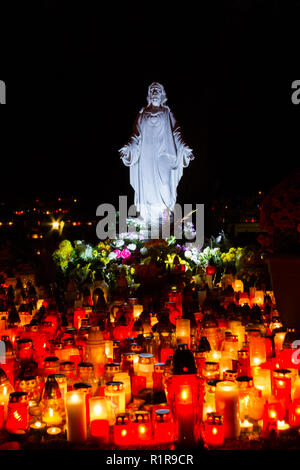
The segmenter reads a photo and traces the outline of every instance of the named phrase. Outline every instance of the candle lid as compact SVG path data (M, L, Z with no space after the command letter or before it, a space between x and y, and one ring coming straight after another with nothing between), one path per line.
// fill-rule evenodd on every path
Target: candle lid
M133 415L131 417L131 421L137 423L143 423L150 422L150 413L149 411L139 410L137 411L135 411Z
M241 376L236 378L236 382L238 383L239 388L243 389L246 388L251 388L253 385L253 378L248 376Z
M120 425L129 424L130 422L130 414L128 413L118 413L116 417L115 425Z
M273 376L276 377L280 377L285 376L291 374L291 370L285 369L276 369L274 370L273 371Z
M169 421L171 417L170 412L171 411L167 408L165 409L159 409L155 410L155 418L157 422L164 422Z
M122 382L117 382L111 381L106 383L107 391L112 392L116 392L125 390L124 389L124 383Z
M82 389L89 390L87 389L92 388L91 384L84 383L82 382L78 382L73 385L74 390Z
M224 421L223 420L223 415L216 412L210 412L208 413L207 414L207 423L215 425L222 425Z
M27 403L28 401L28 393L24 392L14 392L10 394L9 398L9 402L12 403Z
M55 356L50 356L45 358L44 359L44 363L57 363L59 360L60 359Z

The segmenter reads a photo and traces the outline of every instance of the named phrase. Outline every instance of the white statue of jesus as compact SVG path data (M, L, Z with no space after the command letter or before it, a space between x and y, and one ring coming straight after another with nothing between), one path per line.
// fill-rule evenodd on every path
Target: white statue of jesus
M165 105L167 98L164 88L161 84L154 82L148 88L147 106L140 111L136 121L134 131L128 143L119 150L123 163L130 168L130 183L135 192L134 203L139 214L146 223L151 223L159 217L165 220L172 212L176 202L178 184L182 176L183 170L194 158L192 151L182 140L181 132L169 107Z

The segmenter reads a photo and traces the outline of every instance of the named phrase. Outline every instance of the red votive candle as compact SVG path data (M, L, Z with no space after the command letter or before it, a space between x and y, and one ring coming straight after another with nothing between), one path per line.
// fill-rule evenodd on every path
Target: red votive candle
M132 396L134 397L138 396L139 392L144 389L146 388L146 377L144 376L140 376L135 375L131 376L131 382Z
M100 419L96 419L91 422L90 427L90 435L93 437L97 438L102 441L100 442L105 443L105 444L109 442L109 424L108 420Z

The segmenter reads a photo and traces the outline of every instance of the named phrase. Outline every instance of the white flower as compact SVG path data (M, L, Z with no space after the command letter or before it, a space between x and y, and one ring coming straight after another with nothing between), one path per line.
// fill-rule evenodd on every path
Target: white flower
M93 258L93 248L89 245L87 245L85 249L81 254L80 257L85 260L89 260L89 259Z
M126 247L131 251L135 251L136 249L136 244L132 243L131 243Z
M117 248L119 248L123 246L125 242L123 241L125 240L119 239L114 242L114 243Z
M149 250L145 247L143 247L140 249L140 253L143 255L145 255L148 251Z
M194 254L190 259L197 265L201 264L200 263L200 262L196 256Z
M186 250L185 253L185 257L188 259L190 259L192 255L192 252L190 250Z
M109 259L112 260L117 258L117 254L114 252L110 252L108 256Z

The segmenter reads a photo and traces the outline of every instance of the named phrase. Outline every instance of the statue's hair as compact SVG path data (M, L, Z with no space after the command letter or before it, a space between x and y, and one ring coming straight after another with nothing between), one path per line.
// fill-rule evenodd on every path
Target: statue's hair
M148 92L147 99L148 105L149 105L151 101L150 98L150 90L153 85L159 85L162 91L161 102L162 106L163 105L166 103L167 99L166 93L164 88L161 84L157 82L152 82L148 88Z

